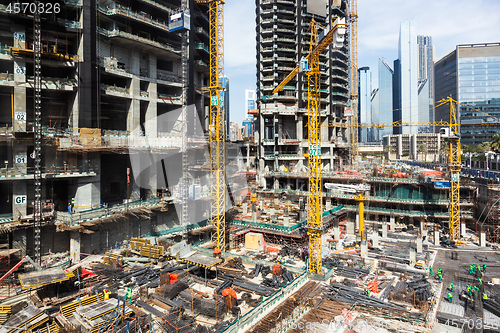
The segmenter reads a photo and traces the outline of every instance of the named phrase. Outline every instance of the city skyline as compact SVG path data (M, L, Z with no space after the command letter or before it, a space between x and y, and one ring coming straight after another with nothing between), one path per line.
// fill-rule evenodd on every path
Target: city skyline
M496 15L500 10L500 2L489 0L484 0L477 2L443 0L439 2L424 0L417 2L403 2L396 0L387 0L375 3L367 0L358 0L358 67L368 66L373 69L378 68L378 59L384 57L392 66L392 60L397 58L398 50L399 26L402 19L415 18L419 23L418 35L432 36L434 49L435 60L440 58L460 44L498 42L499 38L496 32L500 30L500 21ZM236 2L228 1L225 6L225 75L231 79L231 119L239 123L246 117L244 106L244 89L256 89L255 44L255 0L241 0ZM483 18L472 25L463 22L472 22L470 15L471 11L477 13ZM378 74L375 69L372 74L373 89L377 88Z

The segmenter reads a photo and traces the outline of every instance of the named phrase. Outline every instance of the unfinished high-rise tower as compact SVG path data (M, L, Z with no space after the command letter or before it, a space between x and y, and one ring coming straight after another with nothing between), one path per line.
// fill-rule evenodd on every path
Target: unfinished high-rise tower
M304 155L308 150L307 131L307 103L308 97L306 74L300 73L286 85L282 91L273 96L272 91L297 65L299 61L309 53L310 39L310 23L312 18L327 29L335 17L346 17L347 9L346 1L306 0L256 0L257 75L257 98L260 105L259 114L256 118L256 128L259 150L260 169L272 171L300 171L306 163ZM347 163L348 133L346 128L328 127L328 121L345 122L344 111L348 96L349 65L348 38L346 38L345 45L342 49L329 48L320 55L322 124L321 139L321 150L323 170L339 169Z

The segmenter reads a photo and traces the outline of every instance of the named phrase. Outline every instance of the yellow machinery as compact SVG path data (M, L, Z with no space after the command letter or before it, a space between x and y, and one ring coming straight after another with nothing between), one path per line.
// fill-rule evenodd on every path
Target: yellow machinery
M309 241L309 249L308 272L322 274L322 247L321 243L322 227L322 208L321 185L321 135L320 114L321 110L320 97L320 84L319 55L333 42L334 47L343 47L343 38L346 28L345 19L338 19L334 22L332 22L330 31L326 32L325 36L318 41L318 28L316 23L313 18L310 25L311 31L311 37L309 54L301 62L301 66L308 78L308 138L309 150L307 155L308 159L309 194L307 198L307 226ZM294 77L299 73L299 65L274 89L273 93L277 93ZM304 63L306 63L308 68L304 69Z
M201 5L208 5L210 28L209 26L210 42L210 86L205 88L210 94L210 111L209 115L210 123L209 128L210 138L211 176L211 183L210 192L212 199L210 215L210 224L215 226L215 230L212 234L212 243L216 245L216 252L225 251L226 239L225 226L226 228L225 213L225 123L225 114L223 104L223 96L224 88L221 84L224 77L224 33L223 0L196 0L195 3Z
M352 112L351 123L353 125L351 128L351 139L352 145L351 160L352 166L358 166L359 154L358 144L359 140L358 133L358 127L353 124L359 124L358 113L358 84L357 61L357 21L358 17L357 12L357 0L350 0L349 4L350 8L349 16L350 22L349 21L350 33L350 42L351 76L351 108Z
M461 167L461 146L458 127L460 126L457 122L457 113L454 103L458 104L458 102L449 97L436 102L436 108L447 103L450 103L450 123L441 121L437 122L425 122L427 123L397 121L392 123L361 123L355 122L350 124L333 122L329 123L329 126L340 127L374 127L378 128L389 127L415 126L436 127L442 127L441 132L442 136L447 140L449 152L448 169L450 182L449 201L449 218L450 238L456 241L460 239L460 223L461 219L460 212L460 184L459 186Z

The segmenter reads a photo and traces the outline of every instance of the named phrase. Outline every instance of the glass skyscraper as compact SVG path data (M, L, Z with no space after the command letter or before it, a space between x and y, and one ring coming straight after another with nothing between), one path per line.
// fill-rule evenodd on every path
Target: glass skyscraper
M400 73L401 103L401 120L404 122L418 122L418 63L417 25L416 20L404 20L401 24L400 28L399 45L399 57L401 69ZM402 134L413 134L417 133L417 127L406 126L402 128Z
M447 54L437 61L435 65L435 100L450 96L459 101L459 118L462 144L469 145L477 145L490 140L494 134L500 133L500 125L487 125L496 122L500 115L500 43L490 43L486 44L476 44L458 45L455 50ZM436 120L449 121L449 104L436 109Z
M358 115L360 123L367 123L371 122L371 94L372 90L371 77L371 72L369 67L363 67L358 69L359 81L359 94ZM359 142L368 142L368 128L364 127L360 127L358 132L359 138Z
M393 121L393 76L394 72L384 59L379 59L378 66L378 122L383 123L392 123ZM385 127L379 130L379 136L381 139L385 135L393 134L393 127Z

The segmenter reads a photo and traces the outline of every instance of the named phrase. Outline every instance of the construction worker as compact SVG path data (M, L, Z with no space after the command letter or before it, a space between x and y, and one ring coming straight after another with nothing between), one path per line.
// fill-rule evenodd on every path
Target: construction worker
M474 263L472 266L471 274L475 274L476 270L476 266Z
M479 283L481 286L482 282L482 280L479 276L478 278Z
M486 274L486 268L487 268L486 264L483 264L483 273Z
M473 274L473 264L470 264L470 268L469 273L472 274Z
M488 297L486 293L483 293L483 303L487 302L485 301L488 300Z
M454 281L453 283L452 281L449 287L450 291L453 292L454 285Z
M431 276L433 276L433 270L431 265L429 268L430 277Z
M472 296L472 290L470 282L467 286L467 292L469 296Z
M447 298L450 304L451 303L453 302L453 295L452 293L448 293L447 296Z
M109 290L105 289L103 290L104 296L104 300L108 300L110 295L111 295L111 292Z
M442 280L442 272L440 271L438 271L438 275L437 273L439 281L441 282Z
M128 287L125 295L125 300L129 299L128 300L129 304L131 304L132 292L133 291L129 288Z
M364 289L366 296L368 296L369 298L370 294L370 290L368 288L364 288Z
M476 286L473 287L473 288L476 292L476 297L479 297L479 288Z

